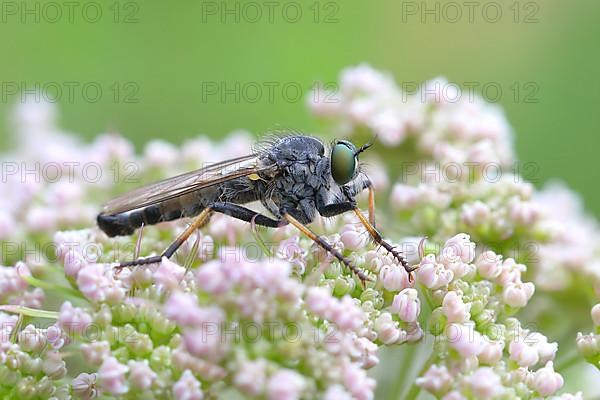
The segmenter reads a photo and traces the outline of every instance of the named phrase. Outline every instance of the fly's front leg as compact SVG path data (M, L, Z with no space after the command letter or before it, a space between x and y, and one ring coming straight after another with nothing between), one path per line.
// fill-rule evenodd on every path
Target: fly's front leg
M357 275L363 284L370 279L365 273L355 266L353 264L349 259L345 257L328 243L299 221L289 213L283 213L283 219L294 226L311 239L326 251L333 255L335 257L342 263L348 267L355 275Z
M368 207L369 221L373 228L376 228L375 215L375 191L372 185L369 180L368 189Z
M347 199L353 201L356 195L361 192L365 189L368 189L368 208L369 222L372 227L376 227L375 216L375 191L371 182L368 178L361 182L356 186L345 187L343 189ZM346 210L350 211L351 209Z
M381 235L377 230L363 214L360 209L354 207L354 212L370 234L376 243L380 245L386 249L404 268L409 274L417 268L416 266L411 267L407 262L400 252L389 243L384 240Z

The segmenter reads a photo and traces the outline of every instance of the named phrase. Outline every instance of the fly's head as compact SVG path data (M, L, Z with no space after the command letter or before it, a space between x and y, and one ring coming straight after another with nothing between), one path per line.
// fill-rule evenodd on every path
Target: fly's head
M342 194L341 200L348 201L354 201L354 196L360 192L365 188L365 181L369 181L367 177L361 169L358 155L373 145L373 141L357 148L353 143L346 140L336 140L331 147L331 151L329 158L331 177L334 183Z
M332 146L330 156L330 169L332 177L335 183L341 187L341 188L355 180L361 175L358 156L372 145L372 142L366 144L358 148L352 143L346 140L336 140Z

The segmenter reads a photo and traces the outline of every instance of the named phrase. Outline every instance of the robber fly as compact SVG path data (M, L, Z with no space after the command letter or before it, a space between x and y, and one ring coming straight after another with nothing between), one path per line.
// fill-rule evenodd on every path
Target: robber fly
M359 166L358 155L371 146L371 142L357 149L351 142L344 140L334 141L329 149L319 138L298 134L273 138L258 145L251 154L221 162L204 168L160 181L130 192L108 202L97 218L98 225L108 236L131 235L137 228L187 217L196 217L193 221L161 255L120 263L120 267L157 263L164 257L170 258L194 231L206 225L213 213L222 213L238 219L258 225L273 228L291 224L344 264L363 281L370 279L349 260L306 226L314 220L317 214L328 218L350 211L354 212L376 243L384 247L409 273L414 269L409 266L400 252L382 238L375 226L374 209L374 192L371 182ZM357 207L355 197L365 189L369 190L369 215L368 220ZM242 205L259 200L272 216L263 215Z

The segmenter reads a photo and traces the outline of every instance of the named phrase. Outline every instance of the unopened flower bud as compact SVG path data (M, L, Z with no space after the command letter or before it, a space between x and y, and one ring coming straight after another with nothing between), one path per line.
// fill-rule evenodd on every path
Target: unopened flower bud
M562 376L554 371L553 362L549 360L543 368L537 370L534 374L533 379L530 385L537 392L543 397L546 397L552 395L562 387L564 383Z
M401 320L408 322L415 322L420 312L420 301L418 297L418 292L414 289L410 288L406 288L397 295L394 298L391 308L393 312L397 313Z

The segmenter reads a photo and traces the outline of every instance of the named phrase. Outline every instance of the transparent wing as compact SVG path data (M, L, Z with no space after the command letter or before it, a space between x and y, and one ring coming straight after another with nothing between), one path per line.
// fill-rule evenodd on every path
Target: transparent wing
M218 163L193 171L159 181L126 193L106 203L103 208L103 213L110 215L129 211L151 205L230 180L236 178L274 169L276 166L260 167L257 153L246 156L240 157Z

